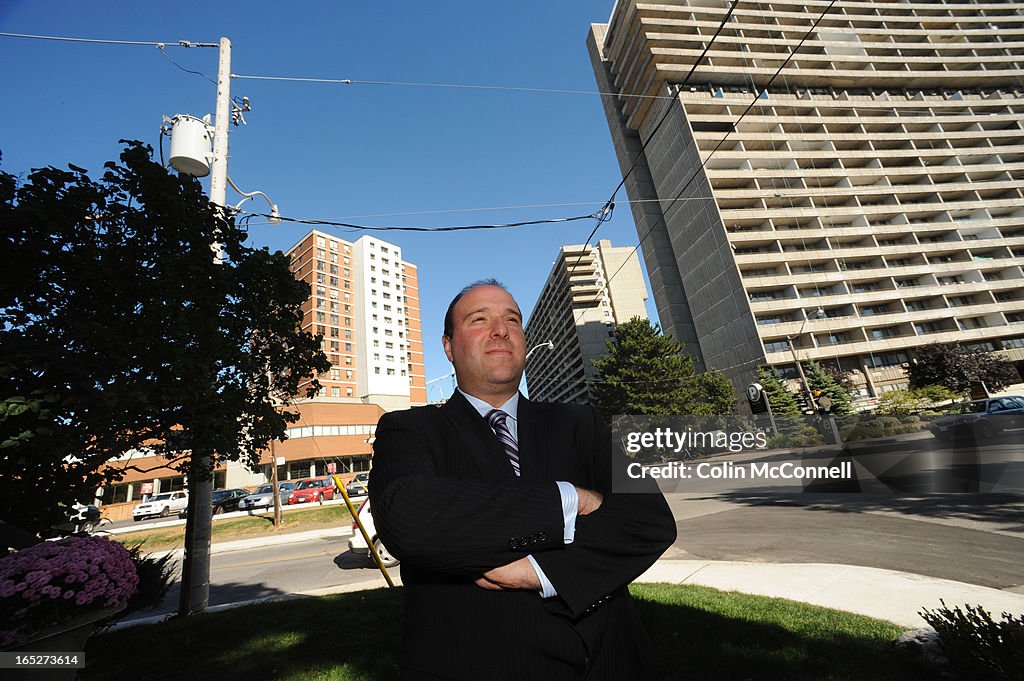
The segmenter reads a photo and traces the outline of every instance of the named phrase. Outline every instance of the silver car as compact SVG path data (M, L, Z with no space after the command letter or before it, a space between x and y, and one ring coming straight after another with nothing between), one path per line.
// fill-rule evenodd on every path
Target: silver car
M263 484L251 494L242 498L239 503L238 509L242 511L251 511L259 509L273 508L273 484ZM288 497L296 484L292 482L287 481L278 483L280 502L282 506L287 505L287 501Z

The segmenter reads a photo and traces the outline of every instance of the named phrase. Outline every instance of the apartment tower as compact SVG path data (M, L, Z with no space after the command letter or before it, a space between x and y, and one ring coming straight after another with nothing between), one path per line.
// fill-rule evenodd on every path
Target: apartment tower
M541 401L590 403L589 385L597 374L591 362L607 352L606 341L613 337L615 326L635 317L647 318L645 303L648 296L635 248L629 247L613 247L609 240L601 240L597 246L569 245L561 248L525 327L527 347L533 350L526 363L526 382L531 399ZM549 341L553 344L551 350L542 345Z
M592 61L604 106L622 172L634 167L626 183L661 323L707 365L721 369L742 387L766 363L792 376L796 361L817 360L848 372L864 398L903 385L916 348L933 343L957 344L999 353L1013 362L1024 358L1024 2L865 1L739 2L724 0L669 0L656 4L619 0L607 25L592 25L588 40Z
M400 247L366 235L353 243L313 229L288 251L295 277L311 286L311 297L303 306L302 329L323 336L322 347L332 365L330 370L318 378L323 388L314 400L324 402L376 404L388 411L425 403L424 371L417 270L416 266L403 260Z

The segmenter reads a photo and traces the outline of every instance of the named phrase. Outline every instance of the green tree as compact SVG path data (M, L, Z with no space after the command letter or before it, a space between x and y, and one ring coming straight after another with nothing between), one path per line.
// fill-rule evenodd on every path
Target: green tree
M772 411L776 415L800 415L801 413L794 394L786 388L775 371L767 368L759 368L756 373L758 381L765 393Z
M920 348L917 352L917 361L911 364L909 370L909 388L918 388L931 385L940 385L958 393L966 393L974 383L984 383L990 391L998 391L1021 380L1011 363L997 357L991 353L969 350L957 345L945 345L933 344Z
M701 375L696 372L696 360L685 352L681 343L663 334L659 326L638 316L616 327L615 337L607 342L608 353L593 362L599 374L593 386L596 407L608 422L615 415L681 415L730 413L736 400L734 387L723 375L715 370Z
M770 405L775 423L776 433L770 436L768 442L769 448L784 447L804 447L820 442L820 433L810 425L808 418L804 416L797 402L796 394L788 390L774 369L762 367L757 370L756 374Z
M922 410L932 408L939 404L947 402L956 398L958 394L943 387L934 385L906 390L895 390L884 393L879 399L877 410L878 415L893 416L915 414Z
M830 413L839 414L844 414L852 412L852 401L848 392L836 382L834 378L816 361L809 361L804 366L805 376L812 391L820 391L821 395L815 397L815 402L819 401L821 396L827 396L831 401Z
M0 259L7 268L0 294L0 487L7 522L37 531L60 519L65 505L90 498L95 487L120 479L119 469L102 467L110 458L143 446L168 455L170 464L195 479L208 478L213 471L195 466L202 453L257 466L258 452L298 417L275 406L269 395L298 396L301 383L330 367L316 337L300 331L301 305L309 296L308 286L293 279L286 255L245 247L246 232L211 206L196 179L172 175L151 159L151 148L128 141L118 163L108 162L101 180L92 180L83 168L35 170L20 187L11 175L0 173ZM223 262L215 263L210 244L222 244ZM306 394L320 386L313 380Z

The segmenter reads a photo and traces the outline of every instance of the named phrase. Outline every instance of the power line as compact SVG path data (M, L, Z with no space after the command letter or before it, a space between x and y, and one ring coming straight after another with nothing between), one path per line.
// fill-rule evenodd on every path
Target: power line
M822 12L775 72L767 82L755 95L751 102L732 125L731 129L727 132L697 169L693 173L682 188L663 210L663 215L677 203L693 181L704 168L721 146L729 137L743 119L751 110L804 43L815 30L822 19L835 4L837 0L832 0ZM612 275L606 279L605 286L609 284L653 232L656 226L652 226L642 238L632 252ZM576 319L576 324L580 320Z
M500 224L447 226L435 227L391 226L378 226L362 225L330 220L306 219L244 211L239 211L249 217L260 217L294 223L321 226L331 226L345 228L355 231L398 231L421 232L447 232L481 230L503 229L545 224L563 223L587 219L600 219L602 211L598 213L572 217L543 219Z
M647 147L654 138L656 134L673 109L672 104L667 104L664 113L640 149L636 154L633 162L609 197L605 205L606 210L614 206L615 197L637 165ZM733 0L726 14L721 21L715 33L707 43L702 52L694 62L679 88L685 87L701 62L704 58L732 15L734 10L738 4L739 0ZM570 269L568 275L570 279L581 261L591 240L603 222L599 221L584 244L579 256ZM662 96L658 98L675 100L677 95L671 96Z
M340 221L387 217L404 217L442 214L521 210L547 208L586 206L599 206L604 205L604 200L593 200L591 201L583 201L543 204L530 204L483 207L445 209L369 214L362 214L346 216L336 216L319 219ZM630 200L621 200L628 204L636 204L662 201L659 199L644 199ZM682 201L701 200L712 197L707 196L703 197L692 197L681 199Z
M733 0L726 14L721 21L715 33L707 43L701 53L694 62L679 88L685 87L731 17L740 0ZM620 182L613 191L609 201L613 200L618 191L623 187L628 177L636 167L642 155L672 110L672 106L668 105L664 114L652 131L637 153L633 163L624 175ZM674 100L677 96L667 97Z
M159 45L158 48L162 55L177 68L187 73L201 76L215 86L217 85L217 82L212 79L207 75L198 71L191 70L184 67L179 64L168 55L163 45Z
M671 99L674 97L662 95L628 95L610 92L554 88L536 88L530 87L472 84L390 81L377 81L350 79L274 76L231 74L231 78L269 81L353 85L463 89L554 94L565 94L611 96L630 98L661 99Z
M145 46L154 46L162 49L168 45L187 48L202 47L218 47L218 43L207 43L193 42L185 40L160 42L132 41L105 39L95 39L75 37L41 35L0 32L0 37L7 37L33 39L68 42Z

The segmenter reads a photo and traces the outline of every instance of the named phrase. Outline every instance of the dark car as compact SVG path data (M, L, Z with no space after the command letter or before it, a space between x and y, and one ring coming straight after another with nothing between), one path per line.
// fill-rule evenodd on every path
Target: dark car
M1008 431L1024 428L1024 396L1003 396L971 401L952 405L944 414L930 423L929 429L937 439L948 440L964 438L985 439L992 439Z
M233 489L226 489L214 490L212 494L212 510L213 514L218 514L238 510L239 503L241 499L250 493L248 490L237 488Z

